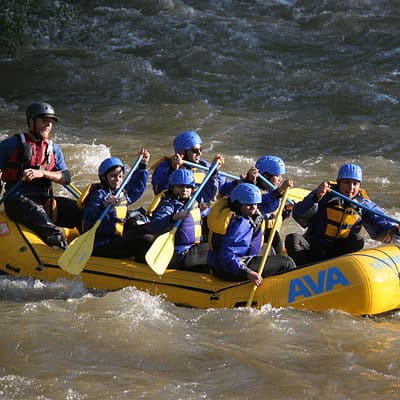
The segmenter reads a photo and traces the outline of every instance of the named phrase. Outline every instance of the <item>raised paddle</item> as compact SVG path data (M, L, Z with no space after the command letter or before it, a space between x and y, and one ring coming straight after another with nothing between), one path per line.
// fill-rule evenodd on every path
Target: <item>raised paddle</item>
M273 226L269 234L268 241L260 262L258 270L258 274L262 275L268 256L278 225L278 221L283 211L288 194L288 188L284 193L275 218ZM251 306L257 286L254 284L249 295L247 303L247 307L251 307Z
M93 250L95 235L98 227L100 226L101 222L112 206L112 204L108 204L100 215L98 219L93 226L89 230L72 241L68 247L59 258L58 261L59 266L64 270L74 275L78 275L83 269L91 255ZM142 159L142 155L140 155L132 166L129 172L124 179L114 197L118 197L129 181L131 179L132 175L138 167Z
M309 190L298 188L290 188L289 191L289 198L287 200L290 204L294 205L294 200L297 202L303 200L304 197L309 194ZM184 160L183 159L184 164L191 167L200 169L205 170L209 168L203 165L194 163ZM234 180L240 180L241 178L232 174L218 170L218 174ZM258 178L266 184L272 189L275 190L276 188L270 181L260 174L259 173Z
M177 230L182 222L182 219L179 219L170 231L158 236L149 249L146 254L145 257L147 263L153 271L159 275L163 274L167 268L173 256L175 248L175 235ZM217 162L213 163L202 182L185 205L183 210L188 211L194 203L199 194L207 182L214 173L220 163L218 160Z
M378 210L374 210L374 209L360 203L346 196L341 193L334 190L330 188L327 190L339 197L352 204L365 210L380 216L390 221L395 223L400 224L400 221L383 213Z
M3 196L0 200L0 204L2 204L7 198L8 197L18 189L22 185L23 181L21 180L20 180L12 186Z

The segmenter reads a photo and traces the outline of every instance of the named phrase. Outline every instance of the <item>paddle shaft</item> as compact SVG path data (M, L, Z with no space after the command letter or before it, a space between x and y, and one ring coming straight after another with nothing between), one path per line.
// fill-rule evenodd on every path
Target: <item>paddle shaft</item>
M341 193L329 188L328 191L345 200L358 207L382 217L390 221L395 223L400 224L400 221L381 212L377 210L375 210L356 201L346 196Z
M79 199L80 195L79 193L72 188L72 186L68 185L64 185L65 189L70 193L77 199Z
M204 170L208 170L208 167L207 167L203 165L194 163L184 160L183 163L191 167L200 169ZM267 179L261 174L258 174L258 178L272 189L274 190L278 188L274 185ZM218 174L225 177L235 180L239 180L242 179L238 176L233 175L222 171L218 171ZM293 200L289 199L287 199L288 202L293 205L294 204Z
M186 211L190 209L196 200L201 191L207 183L210 177L213 175L217 168L219 164L219 162L215 162L208 170L207 174L204 178L202 182L198 187L184 207L185 212ZM176 222L175 227L178 228L182 222L182 219L180 219Z
M161 275L165 272L173 256L175 248L175 233L183 220L179 219L170 231L158 236L147 252L145 258L148 265L156 274ZM185 205L183 209L184 211L188 211L192 206L209 179L215 172L220 162L218 161L211 166L202 182Z
M19 181L7 192L4 195L0 200L0 204L2 204L7 197L19 188L22 184L22 180L20 181ZM74 197L78 199L80 196L79 190L74 186L71 184L69 185L64 185L64 186Z
M140 155L132 166L129 172L126 176L121 184L121 185L115 194L115 197L118 198L121 193L124 189L126 185L129 181L139 165L142 160L142 155ZM108 212L113 206L112 204L108 204L100 215L98 219L100 221L102 221L105 216Z
M278 221L283 211L287 197L288 193L288 188L284 193L275 218L274 223L269 235L266 247L259 265L258 272L259 275L262 275L265 266L270 250L278 225ZM247 303L247 307L251 307L254 296L257 286L254 284L251 290Z

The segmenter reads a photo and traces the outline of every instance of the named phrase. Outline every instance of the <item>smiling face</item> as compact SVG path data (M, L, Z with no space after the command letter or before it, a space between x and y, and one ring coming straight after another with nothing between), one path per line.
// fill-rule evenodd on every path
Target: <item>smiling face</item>
M44 116L40 116L42 117L30 118L29 121L28 128L29 132L37 137L39 137L44 140L48 138L55 122L57 122L52 118Z
M106 177L107 183L109 187L113 190L116 190L120 187L123 180L123 176L124 176L122 168L119 166L107 172Z
M202 152L202 150L201 145L196 145L185 152L185 159L188 161L195 163L199 163L201 158Z
M352 199L357 196L358 193L360 188L360 182L356 180L347 178L344 178L339 181L338 188L339 188L339 192L348 197Z

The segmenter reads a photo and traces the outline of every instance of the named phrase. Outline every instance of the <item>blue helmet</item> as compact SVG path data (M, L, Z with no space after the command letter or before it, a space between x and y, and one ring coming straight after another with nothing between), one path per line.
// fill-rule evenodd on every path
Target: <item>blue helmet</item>
M261 157L257 160L255 165L261 174L267 173L270 175L284 175L285 173L285 165L282 159L276 156L271 156L267 155Z
M174 140L173 144L175 153L178 153L183 150L184 151L188 150L196 145L202 144L202 141L200 137L196 132L192 131L185 131L181 133L174 139Z
M189 185L193 187L194 189L195 185L194 175L191 170L185 168L181 168L176 170L171 173L169 180L169 184L172 185Z
M256 204L261 203L262 199L260 189L256 185L248 183L241 183L234 188L231 194L231 201L237 201L242 204Z
M337 181L338 181L345 178L356 180L360 182L362 182L363 181L362 176L362 171L361 167L355 164L350 163L346 163L341 166L338 172L338 174Z
M120 159L116 157L111 157L102 161L98 169L98 175L100 179L104 178L108 171L114 168L119 166L121 167L123 172L125 171L124 165Z

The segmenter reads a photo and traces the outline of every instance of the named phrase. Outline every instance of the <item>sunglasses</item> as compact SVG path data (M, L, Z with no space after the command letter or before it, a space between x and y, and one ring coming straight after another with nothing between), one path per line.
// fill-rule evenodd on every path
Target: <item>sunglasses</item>
M198 155L202 153L202 148L191 148L190 151L194 154Z
M193 186L191 185L187 185L179 184L174 186L177 186L175 187L182 188L188 188L193 189Z

